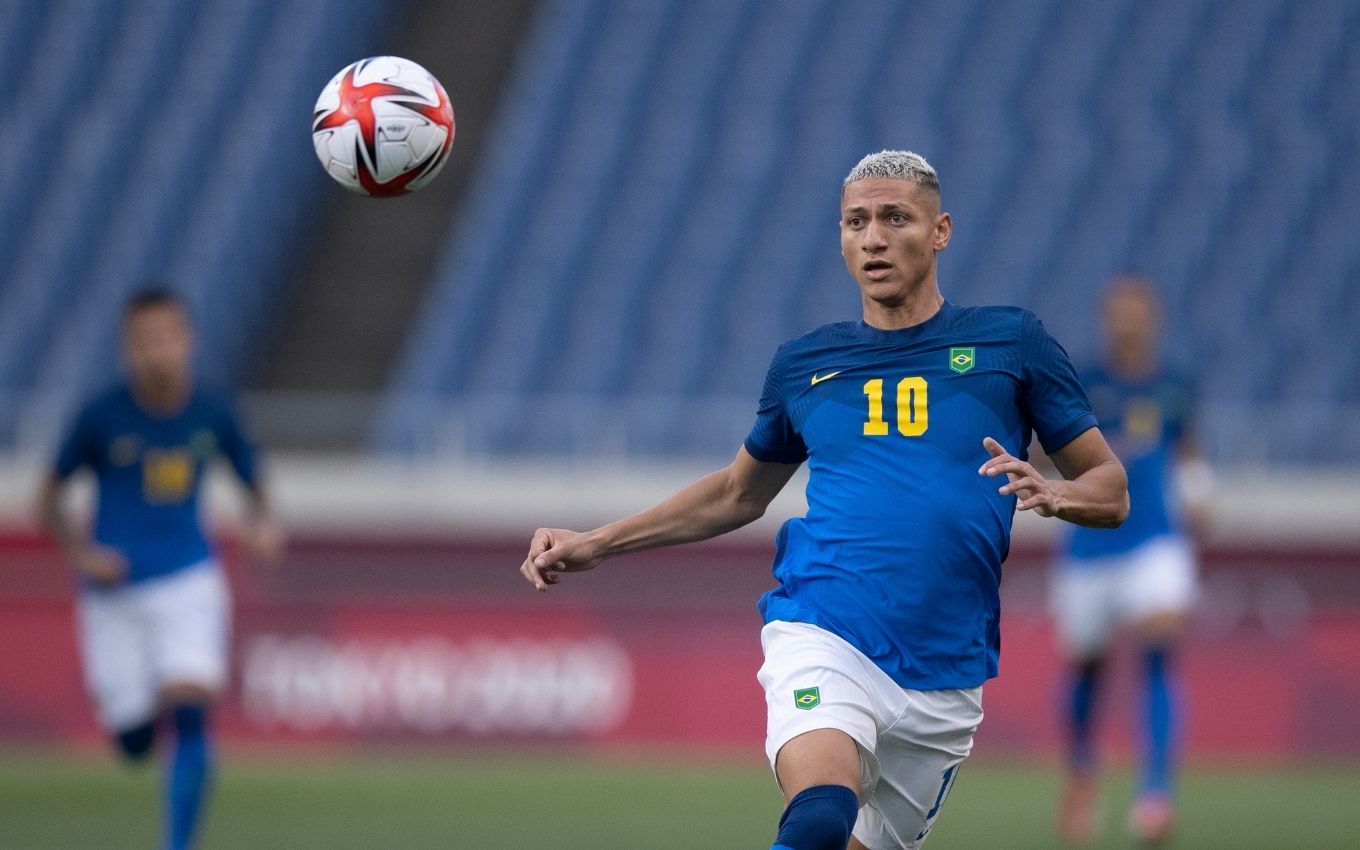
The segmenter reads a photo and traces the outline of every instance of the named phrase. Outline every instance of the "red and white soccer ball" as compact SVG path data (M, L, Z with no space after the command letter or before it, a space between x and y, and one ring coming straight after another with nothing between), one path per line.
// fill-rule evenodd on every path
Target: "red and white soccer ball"
M435 77L417 63L391 55L363 59L344 68L324 87L315 105L312 127L315 151L327 173L344 187L357 193L385 197L406 194L427 185L438 173L450 154L455 130L454 114L447 94Z

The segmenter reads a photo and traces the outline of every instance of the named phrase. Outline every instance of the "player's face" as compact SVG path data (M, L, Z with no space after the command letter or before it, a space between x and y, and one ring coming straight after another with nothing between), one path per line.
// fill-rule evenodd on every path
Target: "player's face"
M193 355L193 333L183 309L173 304L158 304L137 310L125 319L123 342L124 358L132 378L137 381L150 383L181 382L187 378Z
M867 178L850 183L842 193L840 226L842 255L851 274L856 280L864 296L887 307L900 305L934 275L937 254L947 246L952 232L952 218L940 211L938 194L913 182L886 178Z
M1132 286L1115 288L1106 298L1104 314L1106 332L1112 347L1118 350L1144 351L1155 344L1160 330L1161 319L1159 306L1152 295Z

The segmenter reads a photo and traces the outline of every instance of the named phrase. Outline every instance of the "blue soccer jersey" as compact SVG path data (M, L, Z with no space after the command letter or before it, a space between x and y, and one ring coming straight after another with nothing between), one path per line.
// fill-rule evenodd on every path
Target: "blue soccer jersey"
M946 302L935 316L918 326L885 332L861 322L830 324L781 346L768 372L758 418L744 446L757 461L809 464L808 513L783 524L772 569L778 584L757 605L766 621L809 622L840 636L877 664L901 686L920 690L974 687L997 674L999 650L999 585L1017 497L997 493L1004 479L979 476L978 469L988 458L982 438L993 436L1013 455L1024 459L1033 432L1047 451L1059 449L1097 423L1067 355L1031 312L1007 307L960 308Z
M1078 563L1125 553L1154 538L1182 532L1173 508L1171 491L1175 446L1187 430L1192 395L1186 383L1165 370L1140 381L1126 380L1101 369L1082 375L1103 433L1126 468L1130 506L1128 518L1120 527L1112 529L1074 528L1066 547L1071 560Z
M93 539L122 553L128 562L130 583L168 574L203 561L211 552L199 518L199 498L203 474L210 461L223 454L244 482L253 486L256 474L255 456L228 403L217 397L197 390L182 411L164 418L141 409L125 385L100 395L81 412L59 452L54 471L61 480L83 467L91 468L97 479L98 500Z

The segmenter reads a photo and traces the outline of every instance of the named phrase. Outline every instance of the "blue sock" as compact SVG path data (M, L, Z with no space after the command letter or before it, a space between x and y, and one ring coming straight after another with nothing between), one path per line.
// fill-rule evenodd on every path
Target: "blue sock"
M1144 673L1143 740L1144 752L1141 790L1145 793L1170 794L1173 780L1175 739L1178 723L1176 702L1172 678L1170 652L1166 647L1150 647L1144 651Z
M796 795L789 803L780 819L778 836L772 850L844 850L848 843L860 806L856 793L847 787L836 785L821 785L808 788Z
M1079 664L1070 686L1067 715L1068 729L1068 750L1069 766L1073 772L1090 773L1095 769L1096 757L1094 738L1094 723L1095 705L1103 667L1103 660L1091 660Z
M211 777L212 765L212 753L208 737L206 709L202 705L178 705L171 711L176 738L166 785L166 809L165 850L186 850L191 847L196 827Z

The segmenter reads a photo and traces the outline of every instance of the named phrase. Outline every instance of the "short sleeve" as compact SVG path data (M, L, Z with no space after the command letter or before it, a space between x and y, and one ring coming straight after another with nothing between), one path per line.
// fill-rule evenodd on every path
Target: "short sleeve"
M53 468L53 472L58 479L66 479L83 467L96 465L98 461L100 444L96 410L94 405L89 405L82 410L59 448Z
M1027 423L1037 436L1045 452L1051 453L1059 450L1085 431L1097 426L1097 420L1066 351L1046 330L1040 320L1032 314L1025 312L1022 327L1021 353L1023 364L1023 403Z
M235 411L229 403L221 402L216 431L217 439L223 453L240 479L248 486L252 487L256 484L258 475L257 453L254 445L245 432Z
M767 373L755 423L744 443L747 452L758 461L771 463L798 464L807 460L808 455L806 445L792 423L783 400L781 372L782 348L776 354Z

